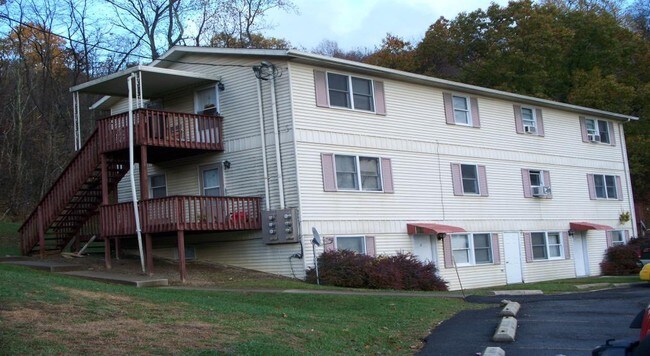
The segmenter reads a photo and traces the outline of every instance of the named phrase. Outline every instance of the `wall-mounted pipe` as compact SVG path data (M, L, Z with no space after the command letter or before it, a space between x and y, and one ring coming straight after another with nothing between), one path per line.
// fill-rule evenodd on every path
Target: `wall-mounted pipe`
M263 109L262 96L261 78L257 80L258 100L259 117L261 138L262 157L263 165L263 172L265 193L266 211L270 210L270 205L269 182L267 161L266 150L266 144L265 129Z
M133 72L127 80L129 99L129 113L128 117L129 133L129 162L130 180L135 222L142 272L145 273L145 266L141 230L139 215L137 194L136 191L134 171L134 146L133 117L133 103L132 99L133 95L133 80L137 76ZM136 90L141 91L141 86L140 77L137 77L137 81L138 82ZM140 105L141 101L139 99L136 104ZM135 95L139 96L139 93Z

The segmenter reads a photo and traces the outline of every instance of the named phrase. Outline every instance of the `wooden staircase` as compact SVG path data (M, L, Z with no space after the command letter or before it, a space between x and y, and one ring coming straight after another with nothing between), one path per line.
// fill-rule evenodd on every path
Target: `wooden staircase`
M40 250L39 242L42 235L44 239L46 252L61 251L70 241L74 237L81 233L85 235L99 233L98 215L100 206L102 202L101 172L98 130L95 130L42 199L19 230L21 238L21 250L24 255L28 255ZM125 175L129 168L128 161L109 157L107 159L109 193L115 190L120 179Z

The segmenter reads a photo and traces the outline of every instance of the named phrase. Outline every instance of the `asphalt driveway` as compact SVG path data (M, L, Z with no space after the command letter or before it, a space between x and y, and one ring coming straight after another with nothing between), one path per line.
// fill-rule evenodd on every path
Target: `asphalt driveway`
M497 306L482 310L462 312L439 325L426 340L426 345L418 355L475 355L481 352L488 346L497 346L502 348L508 356L517 355L533 356L542 355L590 355L593 348L604 343L608 339L638 339L639 329L629 329L629 324L639 311L650 304L650 283L630 287L601 291L560 295L538 296L509 296L504 298L521 303L521 308L517 316L518 326L515 343L497 343L490 341L500 319L498 315L501 307ZM470 297L466 300L477 303L499 303L504 297Z

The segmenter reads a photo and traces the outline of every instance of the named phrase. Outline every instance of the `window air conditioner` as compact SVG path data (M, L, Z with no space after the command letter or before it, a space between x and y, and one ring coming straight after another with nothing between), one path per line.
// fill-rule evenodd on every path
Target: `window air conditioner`
M544 195L550 195L551 193L551 188L546 186L542 186Z
M588 140L592 142L599 142L600 140L600 136L595 134L588 134Z
M527 125L524 126L524 131L527 133L531 134L535 134L536 132L536 127Z
M532 192L532 196L535 197L542 197L546 195L544 192L544 188L546 188L547 187L539 186L533 186L532 188L531 186Z

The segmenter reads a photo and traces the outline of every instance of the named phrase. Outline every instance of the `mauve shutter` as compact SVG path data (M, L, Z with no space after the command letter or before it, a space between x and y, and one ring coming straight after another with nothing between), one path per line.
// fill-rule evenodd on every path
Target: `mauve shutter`
M445 268L453 268L454 264L453 263L452 253L451 242L451 236L448 234L446 234L442 241L443 245L444 262Z
M620 176L616 176L616 184L617 194L618 200L623 200L623 196L622 181Z
M328 252L335 251L336 249L334 241L334 237L324 237L323 242L323 244L324 252Z
M525 231L524 236L525 254L527 263L533 262L533 251L531 238L531 234L530 232L526 232Z
M569 239L569 235L567 231L565 231L560 234L562 234L564 251L564 255L565 259L569 259L571 258L570 251Z
M591 200L595 200L597 199L595 189L594 175L592 174L587 174L589 196Z
M547 199L552 199L552 190L551 185L550 172L547 170L543 170L545 171L542 171L544 181L544 185L550 188L550 193L549 193L544 197Z
M320 71L314 70L315 96L316 94L316 105L320 107L329 107L327 87L326 78L326 74L324 71Z
M629 230L624 230L624 234L625 242L628 242L630 239L630 234Z
M499 243L498 234L496 233L492 233L491 236L492 253L493 259L493 263L497 265L501 264L500 254Z
M376 256L375 236L365 236L366 251L366 255L374 257Z
M450 93L444 92L443 95L443 99L445 115L447 124L455 124L454 112L453 107L453 103L452 94Z
M479 109L478 105L478 101L476 97L472 97L470 98L470 102L472 121L472 126L477 128L481 128Z
M537 126L537 135L543 137L545 136L542 111L541 109L536 109L535 112L536 112Z
M463 194L462 181L461 172L461 168L460 164L456 164L452 163L451 166L452 179L453 191L454 195L458 196L462 196Z
M524 197L527 198L532 198L532 194L530 178L530 174L528 169L521 169L523 186L524 192Z
M606 231L606 243L607 247L611 247L613 244L613 240L611 231Z
M375 105L375 110L376 114L381 115L386 115L385 95L384 90L384 83L381 81L374 81L373 84L374 89Z
M616 136L614 133L614 126L612 122L608 122L608 130L610 137L610 143L612 146L616 146Z
M480 196L489 196L488 189L487 177L486 172L486 167L482 165L477 166L480 190Z
M524 132L523 123L521 113L521 106L519 105L513 105L516 132L519 134L523 134Z
M336 176L334 162L334 154L327 154L323 153L321 156L322 169L323 187L324 191L332 192L330 191L336 191Z
M386 193L394 193L392 169L391 158L381 158L381 169L383 184L383 191Z
M585 117L581 116L579 117L581 133L583 142L589 142L587 130L586 125L586 121Z

